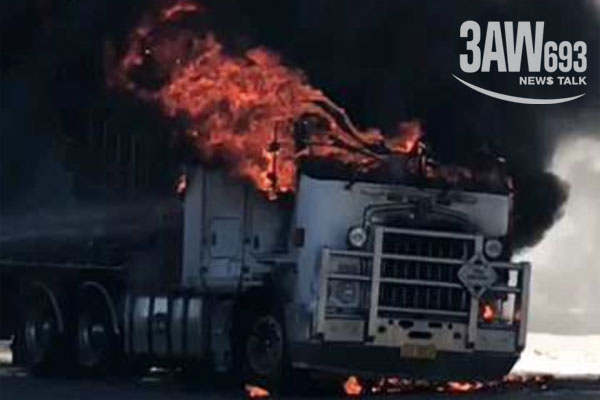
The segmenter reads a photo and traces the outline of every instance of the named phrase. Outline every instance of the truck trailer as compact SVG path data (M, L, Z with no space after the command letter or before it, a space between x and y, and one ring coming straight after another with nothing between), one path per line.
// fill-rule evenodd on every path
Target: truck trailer
M299 169L295 193L272 201L249 184L217 169L195 164L186 168L186 188L180 212L171 213L163 238L181 237L180 245L164 246L164 241L146 240L144 245L119 245L144 236L139 232L124 230L111 247L118 257L90 258L69 259L69 247L61 249L62 260L45 256L38 246L14 253L3 244L0 264L3 286L3 331L12 335L15 359L26 364L33 372L52 371L65 362L87 371L115 372L119 365L207 365L218 371L235 371L245 381L266 385L279 384L290 368L360 376L393 376L444 380L495 379L508 373L525 346L530 273L528 262L512 262L511 229L512 195L510 190L483 190L442 187L399 180L340 179ZM143 210L141 218L147 222L154 217Z

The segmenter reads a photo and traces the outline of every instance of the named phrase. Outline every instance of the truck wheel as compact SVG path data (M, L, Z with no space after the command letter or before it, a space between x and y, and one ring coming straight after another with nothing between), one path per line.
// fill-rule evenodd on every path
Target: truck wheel
M247 320L248 324L244 330L245 332L241 350L243 359L242 366L243 369L242 374L243 383L258 385L263 386L269 390L275 390L281 385L284 374L286 354L285 353L285 340L284 329L281 320L271 313L256 314L253 318Z
M114 323L110 308L110 298L104 298L101 292L94 290L83 290L80 299L80 305L77 318L77 337L76 341L77 355L77 359L79 366L83 368L84 372L90 374L106 374L113 370L117 360L118 338L115 331Z
M36 375L45 375L51 372L56 372L61 360L65 360L64 347L64 327L61 313L57 308L56 300L52 292L44 286L39 285L25 297L25 310L23 319L22 334L23 358L30 371Z

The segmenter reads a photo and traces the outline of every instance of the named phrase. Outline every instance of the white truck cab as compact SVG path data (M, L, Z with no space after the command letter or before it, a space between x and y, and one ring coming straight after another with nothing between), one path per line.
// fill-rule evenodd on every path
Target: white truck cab
M192 288L201 296L220 294L229 305L218 312L230 313L217 319L223 321L222 333L242 329L236 322L236 311L244 313L243 324L250 325L257 321L249 314L256 313L273 337L254 339L277 344L270 360L265 354L254 354L262 362L247 360L253 375L269 377L274 371L280 371L284 353L291 366L346 374L395 375L423 378L458 379L499 377L509 372L525 343L530 267L528 263L510 263L510 222L511 198L510 194L436 189L408 185L321 179L301 174L294 200L271 201L247 185L228 177L221 171L196 168L188 174L189 181L185 201L185 226L182 286ZM226 364L228 351L235 359L235 343L224 349L220 360Z

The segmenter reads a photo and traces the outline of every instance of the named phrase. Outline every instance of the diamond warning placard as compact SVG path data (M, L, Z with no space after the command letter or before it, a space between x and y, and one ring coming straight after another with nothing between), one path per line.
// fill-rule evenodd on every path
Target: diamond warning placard
M491 287L495 282L497 278L497 275L493 268L482 263L468 263L462 266L458 272L458 278L472 295L476 297L480 297L484 291Z

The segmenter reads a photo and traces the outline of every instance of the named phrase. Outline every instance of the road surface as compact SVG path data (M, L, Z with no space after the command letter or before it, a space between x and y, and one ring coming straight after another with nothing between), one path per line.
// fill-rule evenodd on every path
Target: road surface
M248 397L243 388L221 382L215 382L214 378L202 377L193 380L181 378L165 372L156 372L141 378L112 379L68 378L33 378L22 368L11 366L12 357L5 342L0 342L0 400L35 400L39 399L50 400L56 399L63 400L207 400L243 399ZM374 399L395 400L442 400L462 398L473 400L530 400L537 399L560 400L600 400L600 377L586 380L561 380L496 389L470 393L439 393L432 391L421 393L387 394L369 397ZM309 399L323 400L344 398L340 383L339 391L335 388L313 390L312 396L287 395L282 398L293 400Z
M67 400L170 400L211 400L242 399L246 397L244 391L240 388L212 384L183 382L168 376L153 375L139 379L107 380L56 378L32 378L21 369L4 365L0 367L0 400L16 399L25 400L43 399L48 400L54 399ZM522 400L537 399L560 400L587 400L600 399L600 381L555 381L549 383L543 388L538 386L521 388L503 389L493 392L484 392L465 394L432 393L373 396L374 399L390 399L417 400L466 398L474 400L486 399L497 400ZM334 393L324 393L320 395L307 397L297 396L286 396L289 400L312 399L334 399L343 397Z

